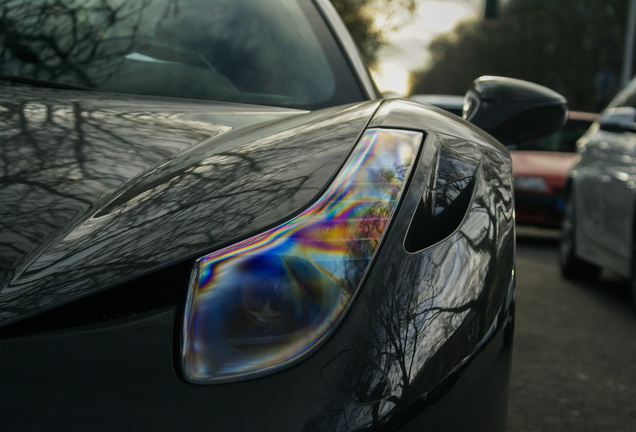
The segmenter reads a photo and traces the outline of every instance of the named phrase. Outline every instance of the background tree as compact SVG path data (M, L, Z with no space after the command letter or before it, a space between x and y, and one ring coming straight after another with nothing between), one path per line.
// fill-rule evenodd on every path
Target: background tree
M594 0L510 0L502 6L498 19L464 22L454 32L437 37L430 45L431 59L430 65L427 69L414 73L412 81L412 93L436 93L463 94L475 78L481 75L502 75L533 81L555 89L567 97L571 109L596 111L602 109L615 92L622 61L622 51L628 2L623 0L608 0L601 2Z
M373 16L367 7L368 0L331 0L331 2L337 10L355 41L361 53L368 65L375 64L377 52L385 41L383 32L375 27L373 21Z
M373 66L377 60L377 53L381 46L386 43L385 34L386 29L379 29L374 22L374 15L380 13L389 15L400 9L405 8L411 12L415 9L415 0L377 0L373 1L365 0L330 0L333 5L339 13L357 45L365 61L369 67Z

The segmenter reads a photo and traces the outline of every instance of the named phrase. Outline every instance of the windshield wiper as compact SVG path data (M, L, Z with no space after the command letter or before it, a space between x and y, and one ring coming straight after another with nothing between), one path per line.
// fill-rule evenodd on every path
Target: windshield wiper
M19 76L12 75L8 75L0 74L0 80L40 87L70 90L93 91L102 91L95 88L80 86L69 84L37 79Z

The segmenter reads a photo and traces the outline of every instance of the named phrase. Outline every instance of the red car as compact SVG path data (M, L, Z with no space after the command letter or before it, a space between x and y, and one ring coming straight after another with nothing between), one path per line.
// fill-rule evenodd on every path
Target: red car
M564 192L568 171L573 164L577 140L588 128L599 115L593 113L570 111L566 125L562 130L555 134L543 139L511 148L513 167L516 213L516 223L521 224L532 225L550 228L556 228L560 226L564 205Z

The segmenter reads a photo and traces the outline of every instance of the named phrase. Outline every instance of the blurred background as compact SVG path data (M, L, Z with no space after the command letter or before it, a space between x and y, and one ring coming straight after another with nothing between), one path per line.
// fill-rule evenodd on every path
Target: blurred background
M517 234L516 276L517 310L508 425L509 431L636 431L636 312L632 298L632 286L636 286L633 269L631 281L609 269L586 265L583 271L566 278L559 267L559 244L565 205L568 173L586 148L594 147L594 139L583 142L580 138L591 126L598 138L597 159L587 167L600 172L588 175L601 192L591 197L583 187L577 197L592 216L605 210L610 232L618 230L615 215L623 212L629 225L635 214L633 190L627 200L609 195L601 188L616 172L627 179L627 191L636 188L636 83L629 98L630 118L623 131L598 126L599 114L632 77L636 0L331 0L343 17L364 56L380 90L432 103L452 112L461 113L462 97L475 78L484 75L501 75L535 82L556 90L569 100L570 116L563 130L554 136L511 149L515 187ZM609 171L601 171L610 159L615 161ZM625 242L636 250L636 238Z
M529 80L552 88L566 96L572 110L597 111L604 107L631 75L633 56L628 59L630 70L623 78L629 0L351 0L332 0L357 42L381 91L390 91L403 95L431 93L463 95L474 78L483 75L500 75Z

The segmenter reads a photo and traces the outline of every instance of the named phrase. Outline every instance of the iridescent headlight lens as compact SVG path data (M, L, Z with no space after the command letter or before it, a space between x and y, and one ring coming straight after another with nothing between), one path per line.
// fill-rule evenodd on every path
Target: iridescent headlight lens
M366 132L329 188L316 203L299 215L275 228L201 258L196 262L187 298L182 339L182 365L185 376L189 381L205 383L231 381L249 378L276 370L306 355L322 341L340 318L363 279L398 203L422 140L422 134L408 131L373 129Z

